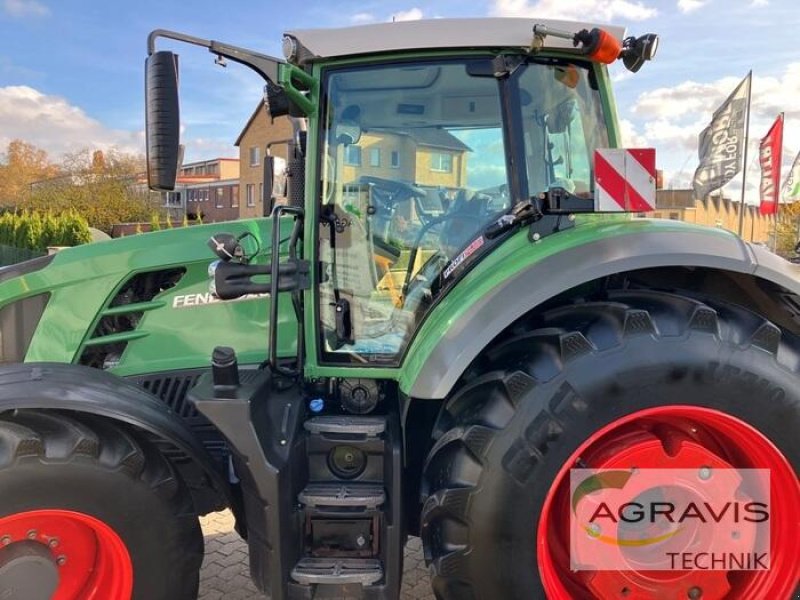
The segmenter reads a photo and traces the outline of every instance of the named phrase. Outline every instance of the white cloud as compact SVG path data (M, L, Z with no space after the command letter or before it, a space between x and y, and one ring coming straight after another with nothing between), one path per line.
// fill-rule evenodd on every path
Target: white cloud
M361 12L353 15L350 18L351 23L356 24L362 24L371 23L377 21L373 14L365 12Z
M621 138L621 146L628 148L638 148L647 146L647 142L645 138L636 132L636 130L632 122L626 119L620 119L619 123Z
M534 17L573 20L587 20L587 15L591 15L590 20L609 21L620 18L633 21L640 21L655 17L658 13L657 9L637 0L540 0L536 1L528 0L493 0L490 11L493 16L514 17Z
M679 148L690 148L696 146L697 135L710 120L714 111L730 94L740 81L740 77L725 77L709 83L687 81L670 88L659 88L642 94L630 110L632 114L646 123L644 134L651 143L666 143ZM778 113L785 112L787 123L797 123L800 118L800 62L787 64L783 73L778 76L760 77L754 75L752 84L751 137L763 136ZM785 129L785 144L795 150L800 148L800 129L788 125Z
M12 139L18 138L44 149L52 156L56 157L64 153L84 149L108 149L114 147L125 152L142 153L144 148L142 132L109 129L96 120L90 117L80 108L71 104L64 98L48 95L28 86L0 86L0 148L4 149Z
M396 21L408 21L419 20L423 18L423 11L420 9L415 7L405 11L400 11L393 14L391 20Z
M681 13L690 13L702 7L708 3L708 0L678 0L677 6Z
M710 121L714 112L734 89L741 79L737 77L727 77L708 83L687 81L670 88L660 88L641 94L621 123L625 144L632 145L654 146L662 157L681 175L681 184L685 175L693 173L697 163L698 135ZM783 174L788 173L789 165L800 148L800 129L794 126L800 119L800 62L791 63L777 76L753 76L749 143L748 148L748 199L755 200L759 171L757 158L758 144L780 112L785 112ZM735 196L741 184L733 182L725 188L727 194ZM685 169L677 169L676 163L687 163Z
M50 12L49 8L36 0L3 0L2 7L4 12L13 17L17 17L21 18L28 17L41 17L48 16Z
M392 22L397 21L411 21L423 19L425 15L421 9L415 7L404 11L400 11L387 15L385 19L375 16L375 14L368 12L360 12L350 16L350 22L354 25L358 25L374 23L382 21Z

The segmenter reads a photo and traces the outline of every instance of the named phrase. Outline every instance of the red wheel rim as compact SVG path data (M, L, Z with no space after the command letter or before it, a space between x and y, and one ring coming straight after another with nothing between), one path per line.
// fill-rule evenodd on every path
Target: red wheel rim
M0 552L17 542L30 541L37 542L48 548L54 561L58 565L59 581L53 600L127 600L131 597L133 584L133 568L127 548L115 531L105 523L87 514L64 510L34 510L0 517Z
M789 599L800 583L798 560L800 553L800 482L788 460L765 435L740 419L716 410L690 406L665 406L639 411L617 420L602 428L582 443L560 470L546 497L537 527L538 570L547 597L552 600L569 600L575 598L624 598L628 600L643 598L701 598L705 600L747 600L755 598ZM691 448L697 461L691 467L699 468L712 463L740 469L767 469L770 473L770 569L755 571L676 571L574 572L570 570L569 512L570 508L570 470L575 467L596 469L609 468L669 468L669 461L675 456L674 447L667 453L666 449L671 443ZM638 453L638 461L648 455L655 464L625 464L626 455ZM618 585L623 578L626 582L624 588ZM689 594L700 590L702 595Z

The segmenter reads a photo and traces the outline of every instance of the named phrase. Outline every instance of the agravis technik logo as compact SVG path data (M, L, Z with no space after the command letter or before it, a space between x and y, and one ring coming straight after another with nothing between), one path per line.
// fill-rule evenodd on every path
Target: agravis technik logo
M770 505L769 500L769 472L765 470L742 470L710 467L695 469L572 469L571 474L570 515L570 556L572 570L757 570L769 568Z

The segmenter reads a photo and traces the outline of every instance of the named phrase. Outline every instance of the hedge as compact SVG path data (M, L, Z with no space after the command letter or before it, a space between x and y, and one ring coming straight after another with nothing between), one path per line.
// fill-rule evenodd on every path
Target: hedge
M0 214L0 245L10 246L38 251L43 251L52 246L74 246L92 241L87 221L77 212L69 211L56 215L48 213L22 211L18 213L9 212Z

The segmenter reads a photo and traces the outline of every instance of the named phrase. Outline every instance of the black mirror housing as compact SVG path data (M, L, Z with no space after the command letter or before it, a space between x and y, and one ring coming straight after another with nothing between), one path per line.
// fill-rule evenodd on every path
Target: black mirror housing
M154 191L174 191L179 166L180 144L180 125L178 83L178 56L170 51L153 52L145 61L146 140L148 186Z
M626 39L623 43L623 49L620 56L626 68L630 71L634 73L638 72L645 62L652 60L655 56L658 48L659 39L657 34L644 34L638 38L631 37Z

